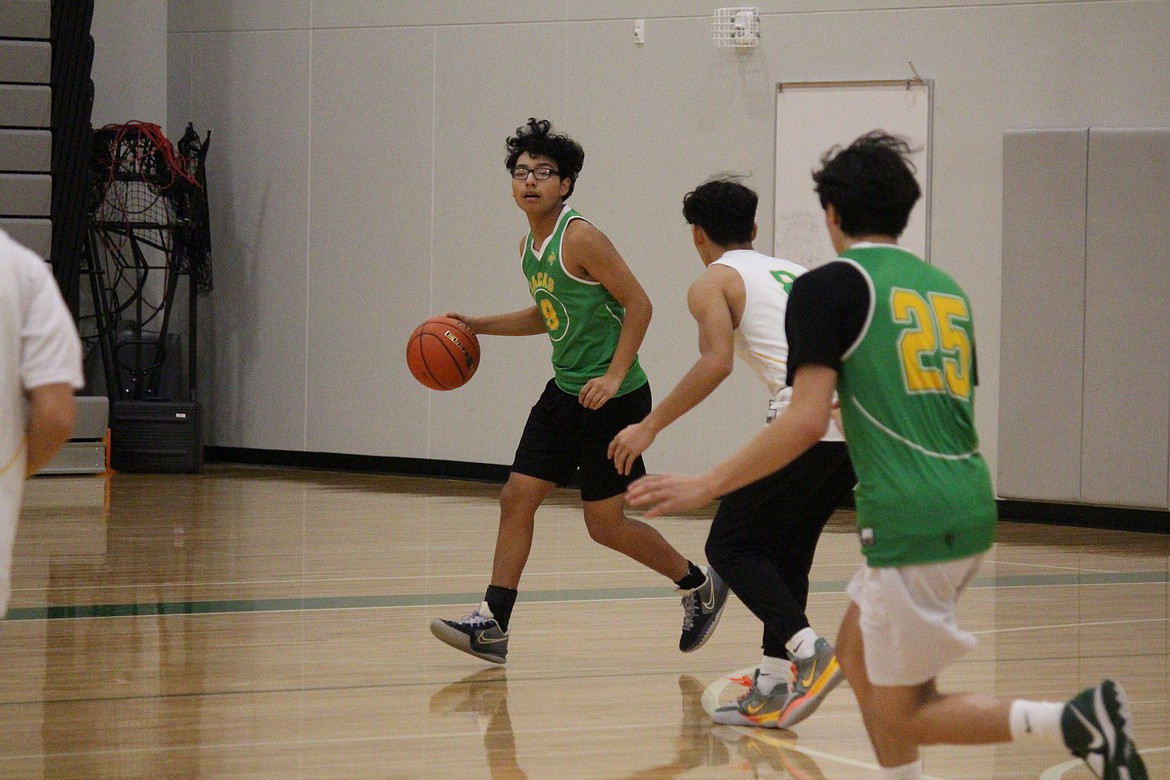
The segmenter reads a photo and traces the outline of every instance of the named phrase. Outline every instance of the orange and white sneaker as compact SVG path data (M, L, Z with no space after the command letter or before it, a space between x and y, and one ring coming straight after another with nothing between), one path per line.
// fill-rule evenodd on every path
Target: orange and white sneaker
M779 717L779 728L789 728L812 715L830 691L844 679L844 674L837 661L833 647L823 638L818 638L815 643L814 655L805 659L791 658L794 666L794 682Z
M780 728L780 717L790 693L787 683L779 683L769 694L762 693L757 685L759 669L753 675L749 690L735 701L719 707L713 713L714 722L722 725L745 726L755 726L767 728Z

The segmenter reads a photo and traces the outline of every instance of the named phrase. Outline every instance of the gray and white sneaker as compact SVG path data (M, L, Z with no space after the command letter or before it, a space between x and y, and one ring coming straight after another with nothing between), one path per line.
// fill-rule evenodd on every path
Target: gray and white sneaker
M760 673L758 669L754 672L749 690L735 701L716 708L713 714L713 719L716 724L738 726L756 726L768 728L779 728L781 715L789 695L789 687L787 683L778 683L770 693L764 694L757 686Z
M682 605L684 609L684 617L679 645L679 650L685 653L692 652L702 647L714 632L726 603L730 588L713 569L705 566L699 566L706 576L704 583L696 588L689 590L675 590L682 594Z
M789 654L793 663L795 679L788 699L785 703L780 719L780 728L790 728L812 715L830 691L844 679L844 674L836 658L834 649L825 638L818 638L815 643L815 651L812 657L805 659L799 659Z
M481 659L498 664L505 664L509 635L502 630L484 601L479 608L458 621L435 618L430 624L431 632L441 641L457 649Z

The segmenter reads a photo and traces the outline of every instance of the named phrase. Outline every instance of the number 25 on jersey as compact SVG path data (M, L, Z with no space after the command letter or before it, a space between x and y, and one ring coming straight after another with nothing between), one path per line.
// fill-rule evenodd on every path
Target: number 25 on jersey
M907 390L912 393L947 393L956 398L970 400L972 388L971 373L971 343L965 325L971 321L966 302L959 296L931 292L924 295L918 291L894 287L890 299L893 321L903 326L898 341L903 377Z

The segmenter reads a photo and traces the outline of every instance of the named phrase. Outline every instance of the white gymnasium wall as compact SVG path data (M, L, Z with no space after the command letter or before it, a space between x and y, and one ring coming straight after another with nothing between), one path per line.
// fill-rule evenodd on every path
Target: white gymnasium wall
M833 0L760 2L762 39L755 51L716 49L709 41L713 2L626 0L462 0L371 3L354 0L170 0L168 7L168 133L178 134L188 121L213 132L209 162L216 289L204 304L201 387L212 445L508 463L529 407L550 374L547 340L484 338L484 364L470 386L450 393L429 393L404 368L404 338L423 316L448 310L485 313L530 305L515 253L526 223L512 201L503 163L503 138L530 115L545 116L584 144L587 161L571 203L607 232L650 292L656 314L641 355L660 400L696 356L695 329L685 306L685 289L701 269L680 212L682 194L715 172L745 173L760 195L758 248L772 248L775 86L778 81L881 79L911 76L909 63L934 82L932 262L952 272L971 294L978 325L980 379L978 423L993 474L997 449L1000 321L1002 138L1007 128L1091 126L1132 127L1170 125L1170 2L837 2ZM740 367L715 397L666 431L647 456L652 470L699 470L739 446L760 424L765 398L753 377ZM646 44L633 43L634 18L646 18Z
M96 44L91 75L94 84L94 102L91 119L95 128L114 123L124 123L134 120L155 123L165 128L167 121L167 30L168 4L157 0L95 0L90 32Z

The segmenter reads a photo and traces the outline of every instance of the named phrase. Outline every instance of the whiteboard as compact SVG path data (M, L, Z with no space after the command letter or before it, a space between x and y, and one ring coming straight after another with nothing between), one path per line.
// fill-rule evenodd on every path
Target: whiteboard
M820 168L820 158L834 145L846 146L865 133L877 128L906 138L915 152L911 157L923 196L915 206L899 244L929 261L930 161L931 82L925 79L883 81L782 83L777 85L774 255L814 268L836 257L825 226L823 210L813 189L812 171Z

